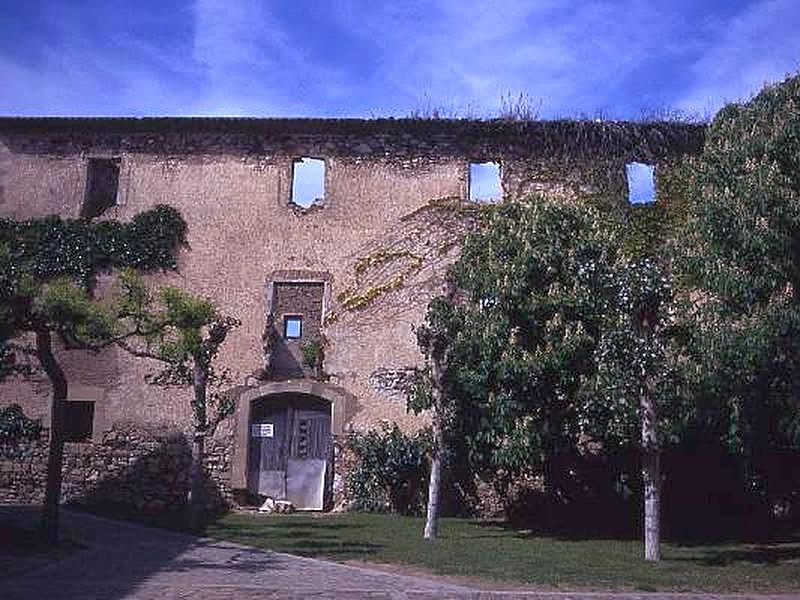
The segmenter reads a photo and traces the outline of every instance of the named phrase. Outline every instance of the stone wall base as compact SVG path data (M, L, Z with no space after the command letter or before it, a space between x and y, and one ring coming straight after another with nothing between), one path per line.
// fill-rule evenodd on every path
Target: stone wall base
M166 428L145 427L127 424L115 424L99 441L65 444L61 502L84 504L114 503L146 510L166 510L186 504L191 453L189 432ZM23 444L13 449L0 449L0 503L42 503L44 495L49 432L44 431L40 440ZM221 510L233 503L229 482L230 466L231 430L223 424L215 437L207 441L205 465L207 510Z

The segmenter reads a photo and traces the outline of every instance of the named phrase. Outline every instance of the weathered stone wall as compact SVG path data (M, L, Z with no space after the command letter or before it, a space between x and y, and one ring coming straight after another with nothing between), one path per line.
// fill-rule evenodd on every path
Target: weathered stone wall
M269 370L271 377L278 379L297 377L303 377L310 371L305 364L302 349L303 343L320 338L322 326L324 287L324 283L276 282L273 288L274 297L272 311L274 318L271 335L272 352ZM302 326L301 337L297 339L284 339L284 320L286 316L302 316Z
M189 482L188 478L191 455L189 433L176 430L120 423L114 425L97 441L89 443L69 443L65 445L62 492L62 501L76 503L113 503L154 511L182 505L186 502ZM39 503L43 501L46 477L48 433L45 429L40 440L24 443L13 449L0 449L0 503ZM230 423L221 424L217 436L207 443L205 464L207 509L218 510L230 505L233 498L229 484L230 442L231 434Z
M348 428L367 429L386 419L411 430L424 422L405 410L402 375L421 361L412 330L422 318L428 300L440 291L443 274L458 252L456 238L467 229L476 207L466 206L469 161L497 160L502 163L503 187L509 194L539 191L583 198L609 194L624 202L624 163L634 160L659 164L701 148L702 129L671 124L595 124L396 120L292 120L160 119L102 120L0 119L0 217L23 218L52 214L77 218L84 198L88 159L96 157L120 157L119 203L104 216L124 220L161 202L176 207L188 222L188 247L181 252L178 273L152 274L149 283L177 285L215 300L224 312L242 321L221 349L221 366L229 370L235 383L243 383L264 364L263 334L267 323L265 284L274 272L324 273L331 293L322 328L327 340L325 368L331 382L353 395L356 405L349 414ZM106 461L118 468L136 448L116 451L121 424L161 431L184 431L190 421L190 390L166 390L145 384L145 375L160 366L113 348L98 354L59 351L74 400L91 388L97 414L95 443L70 450L71 469L86 476ZM323 205L304 211L290 205L292 161L301 155L326 159L326 193ZM18 402L30 416L47 419L49 385L44 377L25 382L13 381L0 385L0 402ZM452 203L430 203L436 198L456 198ZM101 290L113 285L113 280L101 280ZM67 483L64 496L74 494Z

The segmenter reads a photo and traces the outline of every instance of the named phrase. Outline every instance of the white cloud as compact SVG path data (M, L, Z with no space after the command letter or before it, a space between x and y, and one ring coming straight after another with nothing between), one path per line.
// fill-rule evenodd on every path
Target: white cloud
M783 80L785 76L800 69L800 8L796 0L768 0L754 4L729 21L716 23L714 34L706 50L690 68L693 84L677 103L678 107L690 112L713 113L726 102L744 100L756 93L767 83L773 83Z
M186 0L188 5L167 17L134 10L108 8L97 21L87 8L53 7L42 13L51 33L41 38L34 59L0 54L0 114L143 114L280 116L403 115L417 109L442 107L479 116L497 113L502 97L523 94L547 117L604 111L628 114L651 103L656 110L671 100L681 109L701 112L758 90L765 80L777 80L800 67L800 13L794 0L766 0L751 5L732 18L709 23L693 0L655 3L649 0L506 0L502 3L461 0L444 0L367 3L363 0L339 0L312 5L319 25L310 35L300 9L287 17L262 0ZM183 30L173 36L178 14Z
M175 56L144 40L132 37L123 32L114 32L113 44L106 38L93 39L87 32L88 27L77 13L62 7L53 9L44 16L50 36L38 47L35 59L28 61L16 61L6 56L0 56L0 113L20 115L138 115L179 113L193 95L187 83L191 75L191 65L175 60Z
M485 107L490 112L497 109L502 94L525 92L532 98L542 100L544 113L550 115L602 107L609 102L616 86L647 62L658 56L682 55L692 40L679 44L670 37L671 28L680 26L679 16L643 0L628 0L617 2L541 2L509 1L502 4L441 0L423 8L416 4L399 6L379 4L367 14L359 13L352 0L334 13L345 25L355 29L381 49L382 67L375 78L377 86L394 91L394 103L387 106L389 112L403 104L407 107L423 95L448 106L455 104Z

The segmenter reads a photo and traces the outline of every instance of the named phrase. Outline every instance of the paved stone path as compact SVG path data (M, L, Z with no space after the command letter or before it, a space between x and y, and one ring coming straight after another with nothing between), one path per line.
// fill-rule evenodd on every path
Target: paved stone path
M89 547L69 557L18 577L0 581L0 600L179 600L248 600L309 598L317 600L362 598L375 599L421 599L438 598L488 600L496 599L587 600L714 600L722 597L703 594L637 594L502 592L479 591L439 581L400 575L255 549L235 544L179 534L63 510L63 534ZM761 600L786 600L791 596L755 596ZM728 596L743 600L746 596Z

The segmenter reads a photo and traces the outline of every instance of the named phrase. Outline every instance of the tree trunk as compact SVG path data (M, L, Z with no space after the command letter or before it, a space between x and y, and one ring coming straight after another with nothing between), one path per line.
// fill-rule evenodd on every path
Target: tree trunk
M61 493L64 439L63 424L63 404L66 400L68 393L68 387L65 375L53 353L51 333L44 329L36 332L36 347L37 357L43 369L49 378L52 388L50 435L47 469L47 476L44 503L40 527L43 540L48 543L56 543L58 538L59 505Z
M201 525L205 502L203 469L206 431L195 430L193 438L190 471L190 485L188 502L189 508L190 527L193 531L199 529Z
M554 532L559 528L560 524L557 520L556 512L558 493L558 487L556 481L556 475L557 467L555 463L556 459L555 445L548 441L544 443L543 456L542 472L544 495L544 509L541 517L543 521L542 525L546 531Z
M652 394L649 389L644 389L641 399L641 414L642 470L644 497L644 535L645 557L646 561L660 561L661 557L660 546L660 503L661 487L660 450L656 426L656 413Z
M431 470L428 491L428 498L425 527L424 532L424 539L436 539L438 535L439 501L440 493L441 463L441 458L439 453L435 452L432 457L431 464Z
M443 408L443 374L438 353L432 353L432 388L431 392L433 415L433 443L431 461L431 469L429 483L426 519L424 534L424 539L435 539L438 534L438 523L440 500L440 491L442 456L444 445L443 418L442 412Z
M190 472L190 480L188 501L190 522L190 528L195 530L200 527L205 506L204 481L204 466L205 438L208 427L206 405L207 381L207 373L198 357L195 357L193 371L193 389L194 393L193 408L195 423L195 430L193 435Z

